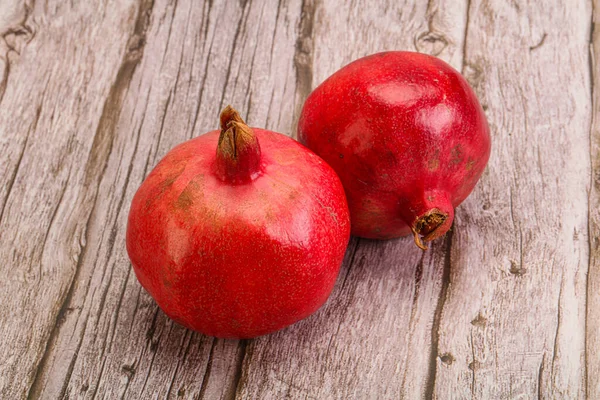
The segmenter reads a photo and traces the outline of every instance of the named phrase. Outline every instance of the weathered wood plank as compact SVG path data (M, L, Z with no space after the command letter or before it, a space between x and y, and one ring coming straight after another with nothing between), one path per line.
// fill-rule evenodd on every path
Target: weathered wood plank
M239 398L277 399L282 398L420 398L431 393L429 377L436 353L432 345L435 341L436 311L445 273L446 253L450 239L437 241L425 255L408 239L383 242L362 240L351 242L340 277L329 301L317 314L279 333L249 342L238 393ZM297 110L311 89L340 67L356 58L382 50L401 49L428 51L451 62L457 68L461 69L466 9L466 2L370 2L366 1L342 2L321 2L305 1L303 8L304 17L297 49L296 65L299 73L299 86L305 90L298 96Z
M586 366L587 390L586 394L589 399L600 398L600 346L600 84L600 25L600 1L594 0L590 41L590 68L592 87L592 124L590 132L591 175L589 207L589 225L590 261L588 275L587 294L586 354Z
M590 65L588 46L592 41L592 60L600 54L600 32L590 29L590 14L600 15L598 0L593 8L584 0L551 4L468 0L319 2L315 0L229 1L159 0L66 2L62 1L2 0L0 4L0 268L7 290L0 291L0 398L63 398L449 398L600 398L600 250L600 115L597 62ZM331 299L316 315L276 334L250 341L215 340L186 330L168 320L134 278L124 248L125 223L131 196L152 167L173 145L216 127L219 110L230 102L253 124L293 135L301 104L311 89L344 64L363 55L386 49L410 49L437 55L464 72L486 106L495 141L490 165L474 194L457 211L455 230L423 254L409 239L381 242L353 239Z
M131 270L124 246L126 219L131 198L144 177L165 153L178 143L217 127L219 112L228 102L238 108L251 124L285 132L292 126L296 83L293 59L300 8L300 1L264 2L210 2L157 0L143 10L150 16L143 43L143 54L123 100L121 113L115 123L114 138L88 232L88 249L81 263L77 282L66 304L64 317L52 340L34 392L45 398L69 397L147 398L152 397L233 398L246 342L216 340L190 332L168 320L140 286Z
M590 4L586 1L555 1L548 3L472 1L469 10L464 71L485 105L493 137L493 150L488 169L473 195L457 212L451 254L451 273L439 331L439 352L442 356L437 362L434 393L437 398L533 398L585 398L585 370L586 279L589 251L587 218L589 177L590 84L588 62L588 46L590 22Z
M5 287L0 293L0 397L13 399L25 397L31 385L63 302L76 278L76 269L90 244L86 242L89 218L95 205L98 186L111 145L111 120L118 111L121 95L125 89L120 81L127 72L119 69L125 59L129 69L135 62L135 51L126 51L136 7L131 2L90 1L77 5L51 0L42 5L29 1L8 0L0 5L0 165L0 274ZM79 45L84 37L86 45Z

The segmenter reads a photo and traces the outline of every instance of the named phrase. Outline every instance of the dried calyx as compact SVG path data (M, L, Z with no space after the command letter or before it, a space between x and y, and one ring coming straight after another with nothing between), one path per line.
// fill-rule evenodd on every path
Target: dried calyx
M230 106L228 106L221 112L220 119L221 130L218 142L216 154L216 173L223 180L232 183L242 183L250 181L257 177L260 173L261 150L258 140L252 129L243 120L237 111Z
M414 237L415 244L421 249L426 250L427 246L422 242L428 242L446 233L447 229L444 230L444 232L440 232L440 228L443 227L448 219L449 215L435 208L429 211L415 220L414 224L411 227Z

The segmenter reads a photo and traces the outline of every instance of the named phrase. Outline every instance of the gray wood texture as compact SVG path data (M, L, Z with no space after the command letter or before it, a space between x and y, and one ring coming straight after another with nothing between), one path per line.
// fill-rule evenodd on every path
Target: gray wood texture
M600 398L600 44L600 1L400 0L371 1L311 0L90 0L72 3L60 0L0 0L0 338L0 398L339 399L464 399L551 399ZM293 135L302 103L311 90L337 69L360 56L391 49L415 50L439 56L464 73L485 107L494 143L489 166L473 194L457 209L454 229L423 253L408 238L382 242L352 238L333 294L324 307L311 317L273 335L242 341L214 339L186 330L168 319L141 287L132 272L124 246L127 211L135 190L162 156L177 143L216 128L219 110L232 103L250 124Z

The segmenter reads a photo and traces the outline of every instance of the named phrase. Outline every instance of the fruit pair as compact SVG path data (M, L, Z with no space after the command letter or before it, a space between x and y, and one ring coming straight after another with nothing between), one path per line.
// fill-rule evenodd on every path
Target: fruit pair
M358 236L383 239L406 235L412 231L418 246L445 233L451 225L455 207L470 193L486 165L491 145L485 116L472 90L461 76L441 60L417 53L387 52L360 59L335 73L311 94L304 105L298 128L299 137L314 153L284 135L248 126L230 106L221 113L221 130L211 132L177 146L166 155L145 180L132 200L127 229L127 249L138 279L169 317L192 329L217 337L252 337L275 331L310 315L324 303L333 288L351 232Z

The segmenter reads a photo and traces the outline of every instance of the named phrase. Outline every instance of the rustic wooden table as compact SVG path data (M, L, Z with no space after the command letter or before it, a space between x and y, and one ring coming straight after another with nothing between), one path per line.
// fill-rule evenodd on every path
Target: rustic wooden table
M0 0L0 398L74 398L335 399L500 398L600 399L600 80L600 29L592 21L600 18L600 0L507 1L497 0L276 1L242 0ZM173 145L217 127L218 112L230 102L254 125L293 135L300 107L310 90L350 60L385 49L408 49L437 55L463 72L475 89L487 113L494 140L490 164L472 196L458 208L453 231L422 253L409 238L382 242L352 239L337 285L327 304L315 315L281 332L253 340L218 340L189 331L169 321L136 281L125 252L124 237L129 201L146 174Z

